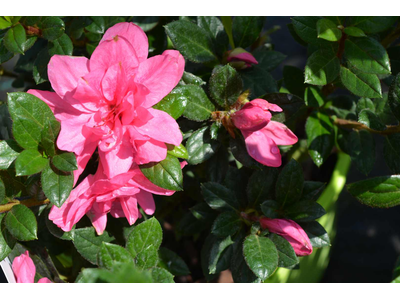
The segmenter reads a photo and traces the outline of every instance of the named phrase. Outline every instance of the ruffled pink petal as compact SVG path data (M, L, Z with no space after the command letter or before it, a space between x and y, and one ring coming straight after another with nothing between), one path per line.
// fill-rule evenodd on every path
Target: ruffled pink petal
M150 108L148 110L154 118L148 121L144 125L135 127L138 132L142 134L150 137L155 140L178 146L182 143L182 134L177 123L175 119L165 112ZM159 125L162 124L162 126Z
M147 108L151 107L163 99L177 84L183 75L184 67L184 58L179 54L171 50L160 55L152 57L146 60L139 65L135 81L146 86L150 91L142 105Z
M140 62L144 61L148 55L148 39L146 35L142 29L138 26L132 23L124 22L123 23L119 23L113 26L107 30L100 42L112 40L116 36L124 37L132 46L134 49L139 61Z
M267 126L263 129L262 130L266 133L264 134L268 134L270 138L274 140L274 142L278 145L292 145L298 142L298 139L296 135L285 125L279 122L274 121L270 121Z
M72 97L80 102L79 103L89 111L92 112L96 112L102 104L103 96L100 92L98 88L91 86L86 78L80 78L77 84L77 87ZM90 78L94 74L90 74L84 77Z
M138 203L147 215L151 215L154 214L155 210L155 203L153 197L154 196L150 193L142 190L137 194L135 195L137 199Z
M140 140L135 141L136 153L134 157L136 164L146 164L150 162L157 162L161 161L165 159L167 155L167 146L162 142L157 141L153 139L149 139L144 141Z
M36 271L36 268L32 260L29 256L29 252L27 250L26 252L15 258L12 264L12 267L17 283L34 283L34 279Z
M249 155L257 161L264 165L272 167L279 167L281 164L281 156L280 151L273 139L269 137L269 132L263 129L261 130L252 132L248 131L242 131L243 137L244 135L247 150Z
M124 70L119 63L109 67L106 72L103 78L101 83L102 91L104 96L108 101L112 101L115 99L124 98L128 84L126 80Z
M53 282L48 279L49 278L44 277L40 279L39 278L38 283L51 283Z
M263 109L257 106L247 103L242 109L234 113L231 118L234 124L238 129L243 130L254 131L259 130L267 125L270 120L272 116L270 112Z
M132 225L135 223L139 216L139 213L137 205L137 200L135 196L131 196L133 197L121 197L120 199L120 203L129 224Z
M95 228L96 232L98 235L102 235L106 227L107 223L107 215L108 211L104 205L95 202L92 207L90 211L87 214L87 215L91 221L94 228Z
M125 216L124 212L120 203L120 201L114 201L110 211L110 214L115 218L120 218L125 217Z
M282 107L281 109L278 105L270 103L267 101L263 99L255 99L249 102L255 106L257 106L265 110L268 110L276 112L282 112Z
M55 91L60 97L64 97L66 93L71 92L77 87L78 80L89 72L88 65L89 60L85 57L78 57L58 55L54 55L50 60L48 67L48 74L49 80L52 86Z

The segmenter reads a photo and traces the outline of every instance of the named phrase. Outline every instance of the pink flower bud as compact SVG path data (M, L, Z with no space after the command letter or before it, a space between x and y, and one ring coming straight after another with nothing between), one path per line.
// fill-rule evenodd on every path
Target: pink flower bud
M12 267L17 283L34 283L34 279L36 271L36 268L32 260L29 256L29 252L27 250L26 252L15 258L13 262ZM51 283L51 281L47 278L42 278L37 282L40 283Z
M253 64L258 64L257 60L255 59L253 55L242 48L238 47L231 51L229 53L227 60L232 66L238 69L244 69L249 67Z
M254 131L259 130L267 125L270 120L272 116L270 112L258 106L253 105L253 101L245 104L243 108L233 114L231 118L236 128L243 130L247 130Z
M265 217L260 218L260 223L263 229L267 229L271 232L280 235L288 241L292 246L295 252L299 256L306 256L311 254L313 250L311 243L305 231L295 222L291 220L285 219L272 219Z

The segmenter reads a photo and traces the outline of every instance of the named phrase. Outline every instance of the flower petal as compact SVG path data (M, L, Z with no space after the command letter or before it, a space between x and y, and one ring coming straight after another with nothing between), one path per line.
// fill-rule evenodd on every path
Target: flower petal
M39 278L38 283L51 283L53 282L48 279L49 278L44 277L40 279Z
M127 172L130 168L134 160L133 157L133 147L128 138L124 137L120 145L118 145L110 151L106 152L99 150L99 157L104 169L104 173L109 179L120 174Z
M36 268L32 260L29 256L29 252L27 250L26 252L17 257L13 260L12 267L17 283L34 283L34 279L36 271Z
M139 216L139 213L137 205L137 200L135 196L131 196L133 197L121 197L120 199L120 203L123 210L126 218L127 218L129 224L132 225L135 223Z
M263 99L255 99L249 102L255 106L257 106L265 110L268 110L276 112L282 112L282 107L281 109L278 105L270 103L267 101Z
M243 130L254 131L259 130L266 126L270 120L272 116L270 112L263 109L257 106L252 105L251 103L247 103L242 109L234 113L231 118L234 124L238 129Z
M292 145L298 142L298 138L297 137L286 125L279 122L274 121L270 121L267 126L262 130L266 132L268 131L269 132L268 136L278 145Z
M157 141L153 139L149 139L144 141L140 140L135 141L136 153L134 157L137 164L146 164L150 162L157 162L161 161L165 159L167 155L167 146L162 142Z
M135 195L139 204L144 211L147 215L151 215L154 214L155 210L155 203L152 194L143 190L142 190L137 194Z

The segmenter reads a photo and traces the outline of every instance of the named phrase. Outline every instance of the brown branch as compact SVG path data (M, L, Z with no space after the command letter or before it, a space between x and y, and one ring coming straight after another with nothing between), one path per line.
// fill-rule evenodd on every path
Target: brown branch
M28 207L38 206L50 203L51 202L47 199L39 201L35 199L29 199L21 201L17 200L13 200L12 202L2 205L0 205L0 213L3 213L9 211L13 206L21 204L24 205Z
M336 118L334 121L334 124L341 127L349 129L364 130L366 130L372 133L383 135L387 135L396 133L400 133L400 125L391 125L387 126L387 129L380 131L372 129L365 125L359 122L355 121L348 120Z

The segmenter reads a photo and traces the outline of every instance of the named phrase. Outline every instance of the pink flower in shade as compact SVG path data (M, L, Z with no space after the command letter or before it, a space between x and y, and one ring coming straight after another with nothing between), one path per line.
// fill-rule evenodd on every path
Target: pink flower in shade
M168 113L151 108L177 85L183 73L185 60L177 50L167 50L161 55L148 58L148 38L141 28L131 23L119 23L107 30L102 39L90 58L54 55L48 64L48 76L54 92L31 90L27 91L41 99L52 109L57 120L61 122L61 129L57 142L58 149L76 153L79 169L74 172L75 184L96 148L98 148L99 155L106 177L111 178L128 171L133 164L143 164L164 160L167 154L167 144L180 145L183 139L177 123Z
M264 165L272 167L279 167L281 164L281 154L278 145L294 145L298 140L294 133L283 124L275 121L271 121L271 115L270 111L277 112L281 112L282 110L279 106L269 103L265 100L261 99L255 99L245 104L239 111L232 114L231 117L232 121L236 128L240 129L244 137L248 153L254 159Z
M100 163L96 174L87 176L71 193L69 197L61 208L53 206L48 218L64 231L70 231L74 225L86 214L90 219L98 234L100 235L104 232L107 222L107 213L110 213L114 218L126 217L130 225L134 224L141 215L138 209L139 204L146 214L151 215L155 212L155 205L152 194L164 195L169 196L175 192L168 190L159 187L150 182L143 174L137 165L133 164L130 170L122 174L117 175L110 179L104 174L102 164ZM182 161L181 165L182 169L187 163Z
M242 48L239 47L229 52L227 59L227 63L228 62L234 67L238 69L244 69L248 68L252 66L252 64L258 64L258 62L251 53L248 52Z
M36 268L32 260L29 256L29 252L27 250L25 253L15 258L12 264L12 267L17 283L34 283L34 279L36 272ZM44 277L39 280L38 283L52 283L49 279Z
M279 235L286 239L291 245L298 256L303 256L310 255L313 250L311 243L306 233L297 223L292 220L284 219L271 219L263 216L260 220L261 227Z

